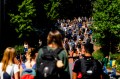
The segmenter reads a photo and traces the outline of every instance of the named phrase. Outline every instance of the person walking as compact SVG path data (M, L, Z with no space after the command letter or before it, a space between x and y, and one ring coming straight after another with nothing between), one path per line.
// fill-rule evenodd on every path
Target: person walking
M117 68L116 62L116 58L113 58L112 63L112 72L111 70L110 78L116 78L116 66Z
M7 47L4 52L4 54L2 60L0 64L0 79L10 79L14 78L15 79L19 79L20 78L19 73L19 68L17 64L15 64L15 60L14 62L16 56L15 49L11 47Z
M26 62L24 63L22 62L20 66L20 73L21 75L24 69L30 68L35 70L36 68L36 64L35 55L37 52L38 51L34 48L31 47L27 49L29 50L27 51L25 56L26 58Z
M29 47L27 52L26 53L25 58L26 56L26 62L24 63L22 62L20 66L20 79L29 79L27 78L31 79L35 79L36 75L36 70L35 72L36 68L36 62L35 57L36 59L36 53L38 52L35 48L31 47Z
M102 66L101 66L100 62L92 57L92 54L94 50L93 49L93 44L92 44L88 42L81 44L85 47L81 48L84 49L84 56L76 61L74 63L73 71L72 75L72 79L102 79L102 74L103 74L102 70Z
M108 56L105 56L102 60L103 68L103 72L106 74L108 74L107 67L106 69L108 62Z
M37 79L70 79L69 66L68 59L68 55L66 51L67 50L64 50L63 47L63 39L61 33L57 30L52 30L54 31L50 31L47 38L47 46L44 47L39 49L39 50L36 62L37 72ZM60 48L62 48L63 50L62 50L59 52L57 52L57 58L55 52L58 48L59 49ZM52 72L56 72L56 73L52 73ZM56 64L53 63L57 62L56 63ZM59 74L56 74L57 72ZM53 76L50 75L55 75ZM50 66L49 64L50 62ZM45 50L47 51L44 51ZM46 62L48 63L45 63ZM45 67L42 67L43 66Z

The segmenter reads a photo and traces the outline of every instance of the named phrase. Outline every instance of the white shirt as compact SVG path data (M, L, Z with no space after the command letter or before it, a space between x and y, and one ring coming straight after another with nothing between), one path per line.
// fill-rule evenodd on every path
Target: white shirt
M19 70L19 69L17 64L12 64L14 65L8 65L6 69L6 71L10 76L10 74L12 70L12 66L14 66L14 69L13 67L14 71L13 70L14 74L20 71ZM0 63L0 77L2 73L2 64L4 63Z

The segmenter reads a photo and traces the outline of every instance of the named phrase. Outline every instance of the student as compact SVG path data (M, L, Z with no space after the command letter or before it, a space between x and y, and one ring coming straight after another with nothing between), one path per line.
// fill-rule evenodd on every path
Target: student
M63 39L61 33L57 30L52 30L54 31L50 31L47 38L47 43L46 50L51 51L52 50L53 51L59 48L63 48ZM66 50L63 49L63 51L62 49L58 55L58 58L61 60L62 64L62 69L63 70L59 71L63 73L59 73L58 71L59 75L58 77L58 75L53 78L56 79L70 79L69 66L68 59L68 55L66 51ZM41 48L38 53L38 56L36 62L36 66L38 71L39 71L40 68L41 70L41 65L39 65L44 63L45 62L41 63L40 64L40 59L42 59L42 56L45 55L43 51L44 48ZM41 76L40 72L38 72L37 73L38 78L36 79L43 79L45 78L40 78ZM52 53L55 54L53 52L49 52L47 53ZM48 60L48 65L50 63ZM50 79L54 79L52 78L47 78ZM58 64L57 67L58 69Z
M117 67L116 63L116 59L114 58L113 57L112 64L112 70L110 76L111 78L115 78L116 76L116 65Z
M26 62L25 63L21 63L20 68L20 75L21 75L24 69L28 69L28 68L32 69L36 69L36 64L35 55L37 52L38 51L34 48L31 47L27 49L29 50L27 51L25 56L26 58Z
M108 56L105 56L102 60L103 68L103 72L106 74L108 74L107 67L106 69L108 62Z
M65 38L64 41L64 47L66 50L69 56L69 54L70 47L68 43L68 38Z
M83 47L84 46L82 49L86 50L84 52L84 56L80 59L77 60L77 62L76 60L74 64L72 76L73 76L72 79L102 79L102 75L103 71L102 73L102 67L100 63L92 57L93 49L93 44L89 43L83 43Z
M4 54L2 60L0 64L0 79L5 79L3 78L8 79L6 77L8 76L3 77L3 75L5 72L10 76L12 77L10 78L19 79L19 68L17 64L16 65L14 60L16 56L15 51L15 49L11 47L7 47L4 52Z

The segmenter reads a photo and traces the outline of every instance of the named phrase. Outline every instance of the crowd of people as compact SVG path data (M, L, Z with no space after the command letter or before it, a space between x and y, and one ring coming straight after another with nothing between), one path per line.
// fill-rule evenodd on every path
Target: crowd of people
M67 50L68 54L69 55L72 51L72 55L76 60L76 55L79 55L77 56L84 54L83 52L85 51L81 50L82 46L80 45L84 42L88 42L93 43L92 34L92 30L89 28L92 26L92 22L93 22L92 18L81 17L81 19L79 16L78 18L74 18L73 20L68 19L66 20L62 19L64 20L58 20L57 25L58 23L59 28L61 28L65 33L64 44L64 48Z
M11 47L7 47L4 52L4 54L2 60L0 64L0 79L106 79L103 77L103 73L102 66L99 61L93 58L92 55L92 54L94 50L93 48L92 31L90 28L92 24L92 18L89 18L89 19L85 17L82 18L78 17L79 18L75 18L72 20L69 19L65 20L58 20L57 22L57 26L66 33L64 38L59 30L51 30L48 35L47 38L47 46L42 46L44 47L39 48L39 50L33 47L29 47L29 44L25 42L24 46L24 50L25 52L23 55L25 56L20 56L20 60L18 61L16 57L16 53L15 48ZM73 57L74 61L74 63L72 71L72 78L70 78L69 62L68 59L69 55ZM72 55L71 54L72 51Z

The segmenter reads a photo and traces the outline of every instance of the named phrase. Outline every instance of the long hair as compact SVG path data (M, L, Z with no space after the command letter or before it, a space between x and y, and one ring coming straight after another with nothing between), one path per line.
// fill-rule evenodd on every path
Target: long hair
M55 31L50 31L47 38L47 44L50 44L54 43L58 45L58 47L62 47L63 49L63 41L61 33L57 30L53 30Z
M37 49L36 49L32 47L31 47L29 48L28 49L27 53L30 57L30 60L35 58L35 53L37 53Z
M6 72L6 68L8 65L8 64L12 63L10 64L14 63L14 59L16 55L15 53L15 49L11 47L7 47L4 52L4 54L1 62L3 63L2 67L2 71Z

